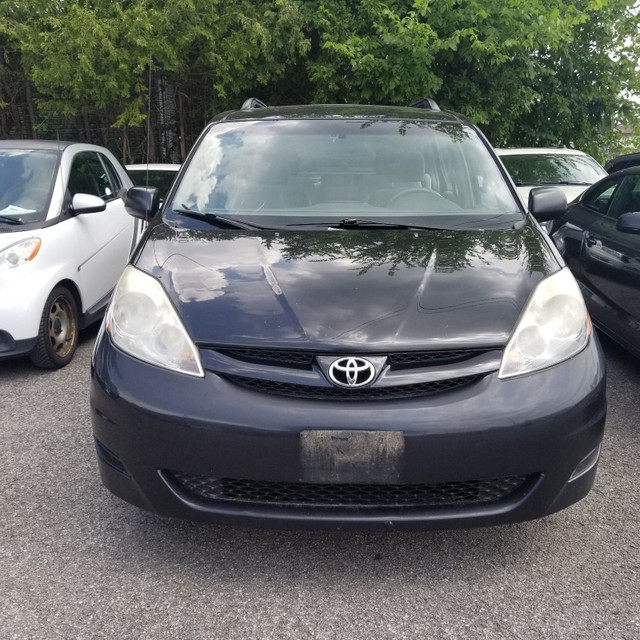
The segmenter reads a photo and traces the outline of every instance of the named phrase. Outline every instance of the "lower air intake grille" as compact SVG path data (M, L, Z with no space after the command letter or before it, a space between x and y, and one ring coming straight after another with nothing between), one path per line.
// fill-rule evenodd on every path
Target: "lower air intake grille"
M165 473L185 492L199 500L207 502L219 502L328 507L415 507L489 503L497 501L514 492L527 480L528 476L512 476L498 479L461 481L432 484L399 484L395 485L294 483L223 478L196 475L174 471Z
M390 387L370 387L353 389L336 387L325 387L282 382L270 380L231 375L226 375L226 379L242 387L258 392L305 399L326 400L338 399L345 400L380 400L422 397L462 387L477 380L482 376L469 376L452 379Z

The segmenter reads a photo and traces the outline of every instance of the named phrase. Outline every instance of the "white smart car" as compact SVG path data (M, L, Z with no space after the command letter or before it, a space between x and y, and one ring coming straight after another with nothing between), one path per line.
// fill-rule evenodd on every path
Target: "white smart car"
M42 141L0 141L0 359L28 355L36 365L47 368L60 368L70 361L76 348L79 330L102 317L116 283L141 233L141 223L126 213L124 202L126 192L132 185L131 179L113 155L105 148L88 144Z

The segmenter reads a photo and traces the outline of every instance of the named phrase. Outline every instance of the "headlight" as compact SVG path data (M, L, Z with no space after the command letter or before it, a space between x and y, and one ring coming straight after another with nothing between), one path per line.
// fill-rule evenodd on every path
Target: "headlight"
M137 358L164 368L200 377L204 375L197 350L185 329L161 284L152 277L128 265L118 283L106 317L106 328L113 341L120 349Z
M41 239L33 237L19 241L11 245L0 251L0 269L8 269L20 266L34 259L40 249L41 243Z
M499 378L507 378L539 370L566 360L581 351L587 344L591 331L591 323L579 288L569 269L565 268L539 283L526 306L506 347L499 372Z

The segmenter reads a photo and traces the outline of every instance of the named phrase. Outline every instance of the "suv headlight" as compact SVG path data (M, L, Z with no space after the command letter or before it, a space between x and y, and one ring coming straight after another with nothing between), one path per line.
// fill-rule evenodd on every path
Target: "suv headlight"
M22 240L11 245L0 251L0 269L9 269L17 267L27 263L34 259L40 249L41 241L39 238L33 237Z
M106 329L114 343L123 351L146 362L168 369L195 376L204 377L198 352L161 284L151 276L129 265L125 269L118 283L106 317Z
M527 304L505 349L498 377L502 379L537 371L568 359L584 349L588 342L591 331L591 324L580 289L570 271L565 267L538 284Z

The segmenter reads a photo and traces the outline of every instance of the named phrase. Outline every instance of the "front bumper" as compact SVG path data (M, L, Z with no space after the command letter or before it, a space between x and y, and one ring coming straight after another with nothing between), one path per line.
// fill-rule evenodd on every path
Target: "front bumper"
M593 484L606 413L604 364L596 338L576 357L540 373L502 381L493 372L472 385L426 398L367 402L316 401L277 397L243 389L208 371L203 379L172 373L143 363L120 352L103 333L97 342L92 369L92 416L102 482L116 495L142 508L175 517L277 527L364 528L455 528L510 523L544 516L572 504L586 495ZM404 445L394 484L441 487L516 476L524 480L498 500L395 506L326 506L310 504L269 504L259 501L206 499L175 480L185 475L246 481L262 488L311 485L302 450L302 433L331 430L399 432ZM579 464L590 457L594 462L578 477L569 482Z
M5 359L10 359L28 355L35 347L37 342L37 338L19 340L15 340L9 332L0 330L0 360Z

